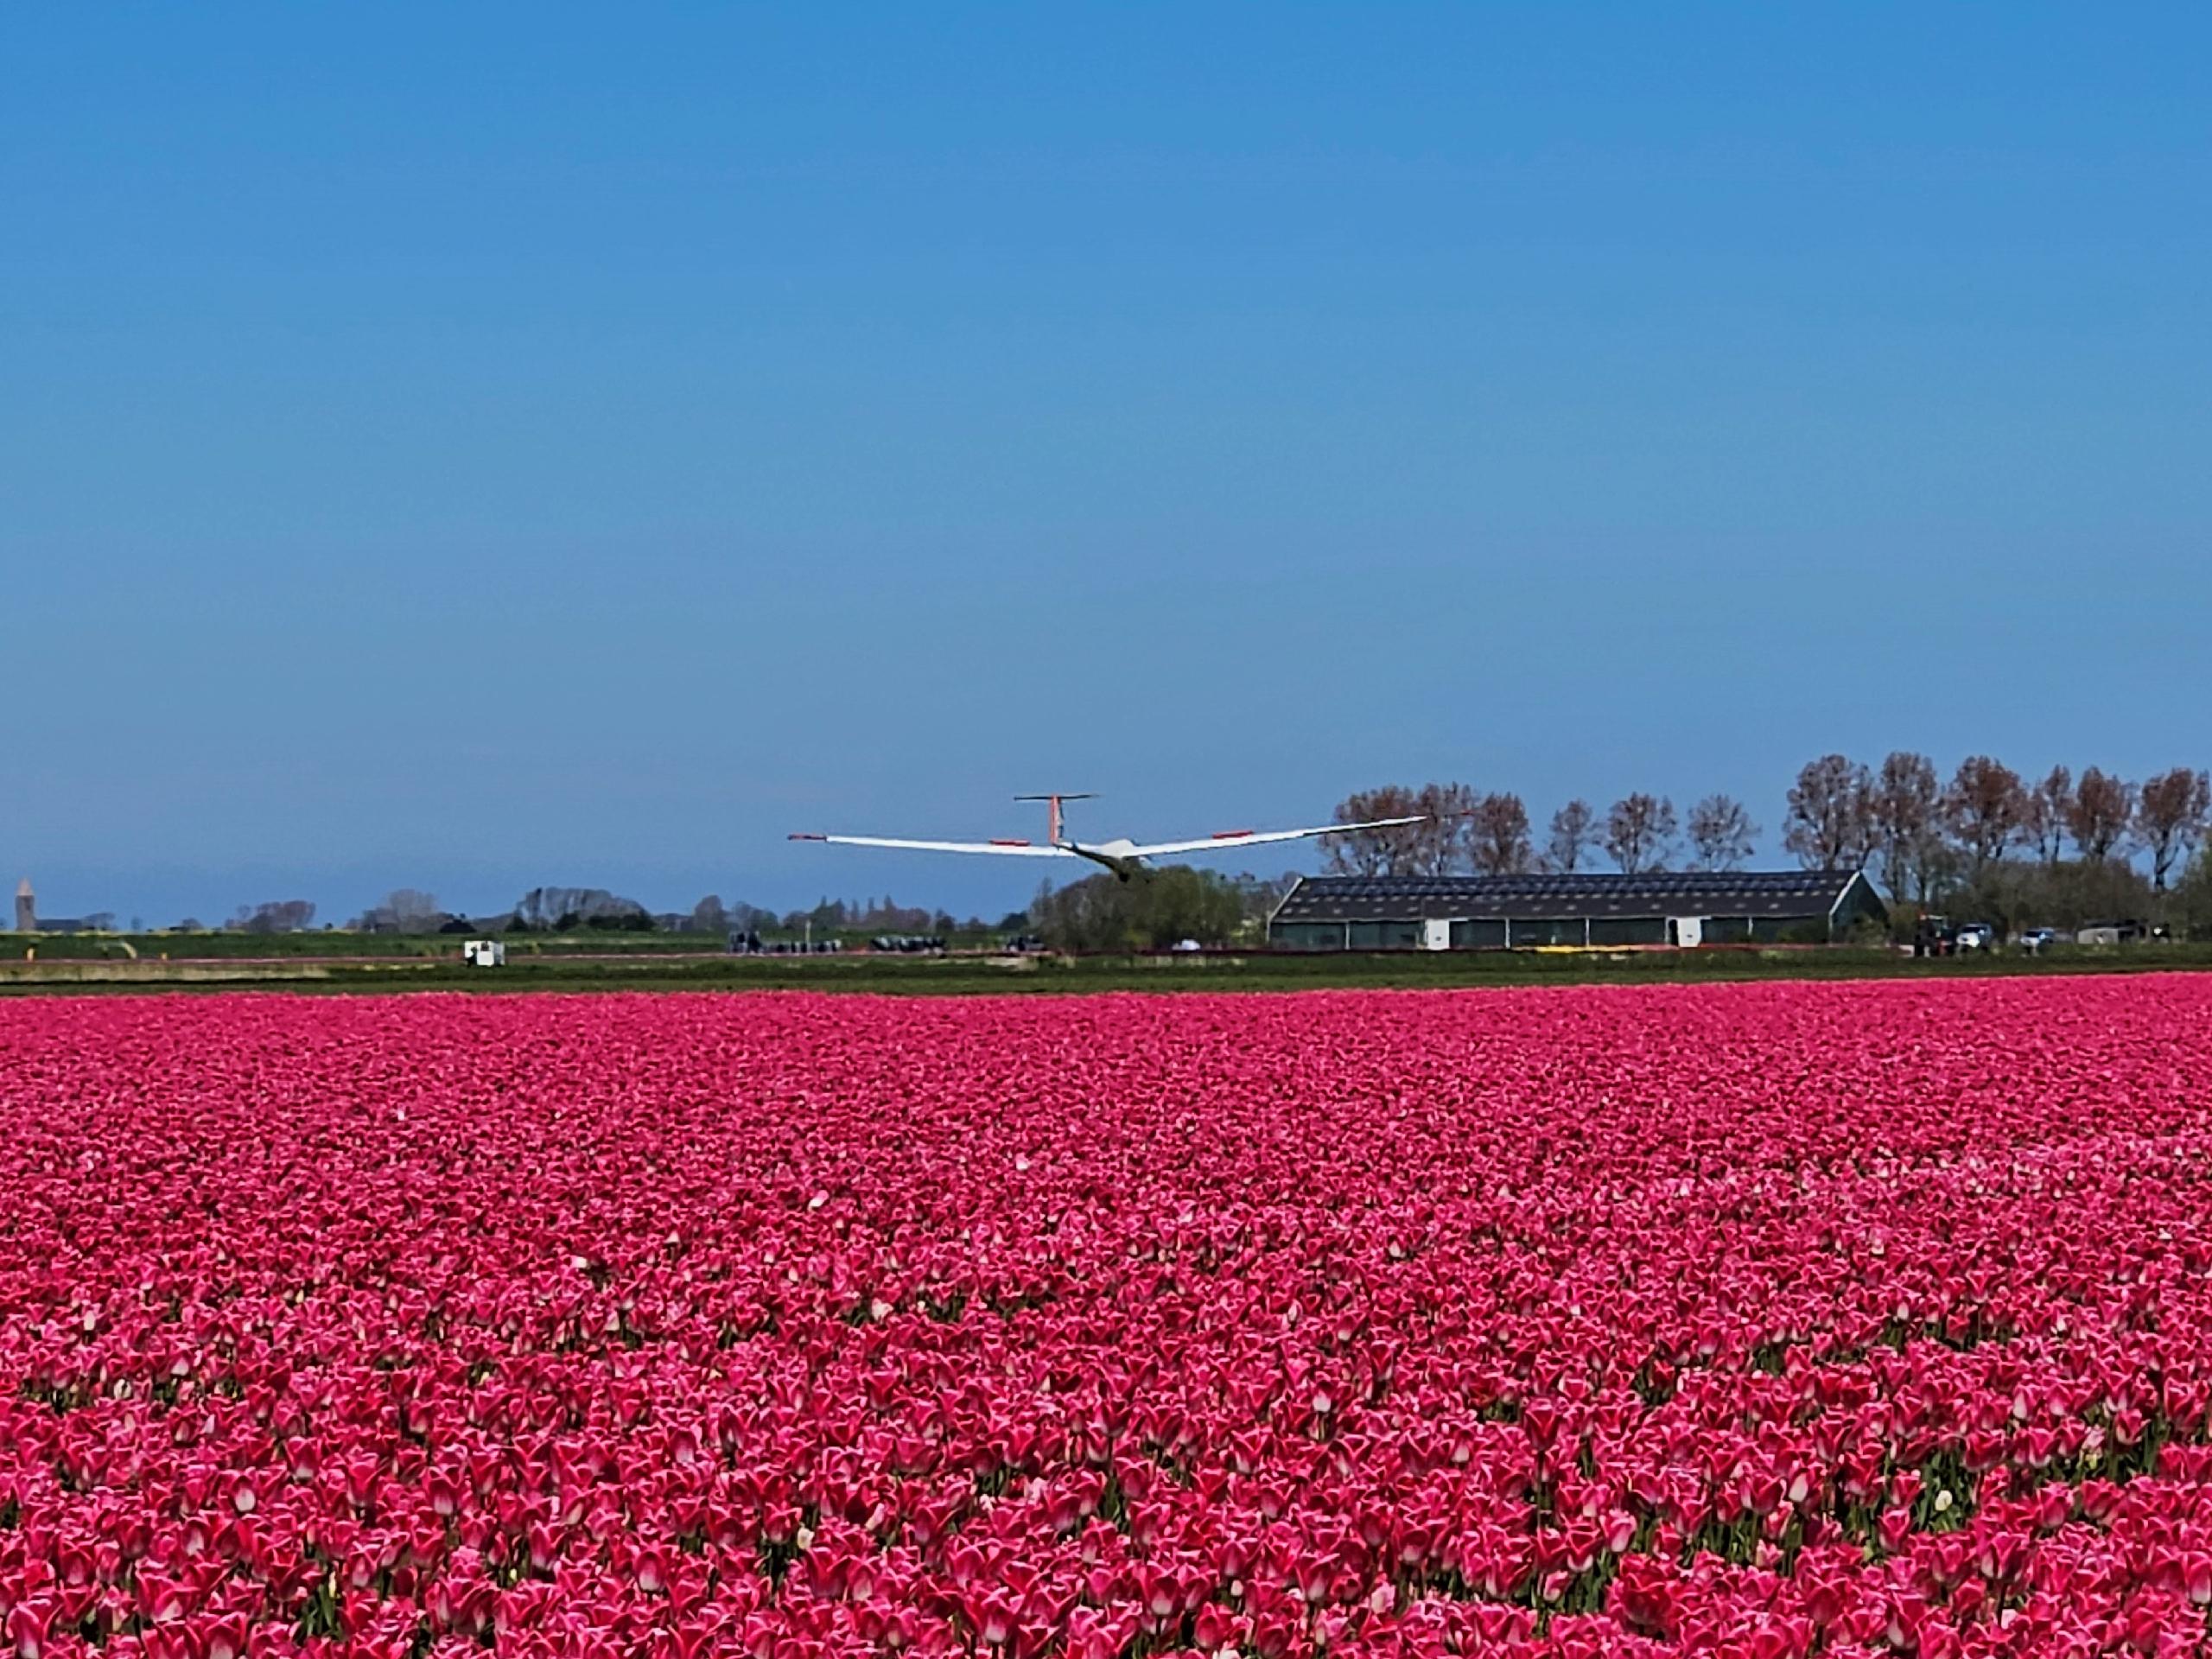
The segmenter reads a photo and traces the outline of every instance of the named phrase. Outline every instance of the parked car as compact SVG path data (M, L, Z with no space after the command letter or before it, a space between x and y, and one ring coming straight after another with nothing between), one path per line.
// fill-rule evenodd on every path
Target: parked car
M2025 930L2018 935L2017 942L2022 949L2032 954L2038 954L2058 944L2068 941L2056 929L2043 926Z
M1985 951L1993 949L1997 942L1997 930L1993 925L1985 922L1971 922L1960 925L1955 936L1955 947L1957 951Z

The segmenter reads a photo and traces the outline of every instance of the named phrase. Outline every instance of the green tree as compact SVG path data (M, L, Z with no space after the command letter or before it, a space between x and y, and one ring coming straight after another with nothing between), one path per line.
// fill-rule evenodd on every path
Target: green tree
M1183 865L1143 872L1128 882L1106 874L1041 892L1030 913L1030 925L1053 949L1081 952L1105 952L1164 949L1186 938L1211 947L1232 943L1246 917L1246 896L1236 883L1217 874Z
M2203 845L2173 886L2170 899L2171 916L2185 928L2191 939L2212 939L2212 842Z

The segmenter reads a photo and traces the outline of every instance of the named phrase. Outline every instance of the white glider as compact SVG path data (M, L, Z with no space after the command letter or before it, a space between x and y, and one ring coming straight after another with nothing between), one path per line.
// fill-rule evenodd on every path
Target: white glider
M1083 842L1065 835L1064 803L1096 797L1065 793L1014 798L1048 804L1048 837L1039 843L1023 839L997 839L978 842L939 841L878 836L794 833L788 839L844 845L919 851L1039 858L1083 858L1103 866L1127 881L1152 859L1420 823L1426 817L1415 816L1279 830L1236 830L1185 840L1140 844L1125 838L1097 842Z

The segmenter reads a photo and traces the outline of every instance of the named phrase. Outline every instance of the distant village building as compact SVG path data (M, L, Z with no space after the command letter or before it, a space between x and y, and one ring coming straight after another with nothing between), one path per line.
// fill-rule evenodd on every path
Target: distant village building
M15 931L22 933L68 934L101 931L111 924L112 918L104 915L90 918L48 918L41 919L37 914L35 896L30 880L26 876L19 882L15 902Z

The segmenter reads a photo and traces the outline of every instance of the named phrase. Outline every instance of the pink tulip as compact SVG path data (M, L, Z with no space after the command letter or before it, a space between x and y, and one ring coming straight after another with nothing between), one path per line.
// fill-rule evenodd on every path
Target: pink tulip
M2212 1143L2195 1079L2212 1072L2212 992L2193 978L926 1004L722 997L0 1004L0 1198L15 1223L0 1243L0 1622L53 1659L94 1642L120 1659L255 1659L287 1651L435 1654L855 1656L862 1652L1118 1659L1130 1649L1632 1657L1669 1653L1986 1655L2195 1651L2212 1600L2212 1222L2198 1178Z

